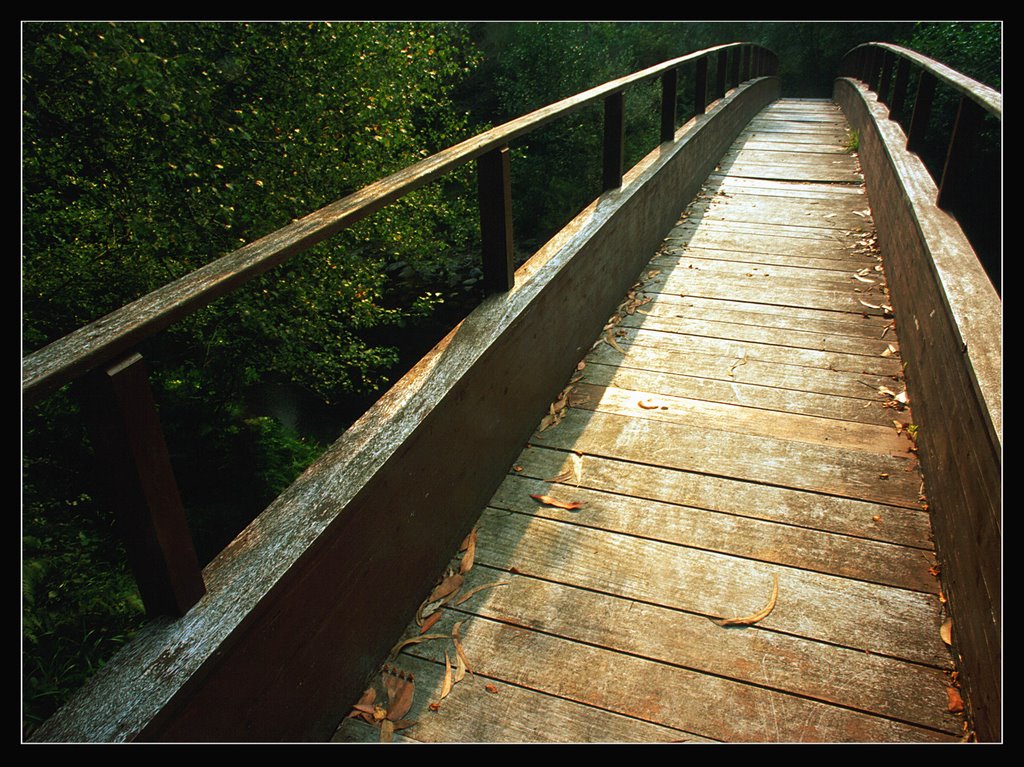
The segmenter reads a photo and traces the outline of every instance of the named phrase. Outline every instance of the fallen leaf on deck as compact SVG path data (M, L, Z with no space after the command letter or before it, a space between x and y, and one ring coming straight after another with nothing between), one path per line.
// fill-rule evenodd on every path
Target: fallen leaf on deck
M724 619L711 619L720 626L749 625L753 625L767 617L773 610L776 604L778 595L778 575L773 573L773 586L771 595L767 604L759 611L750 615L738 618Z
M637 403L640 408L647 409L659 409L661 406L657 401L651 398L647 398L639 401Z
M440 692L440 700L443 700L450 692L452 688L452 668L448 652L445 649L445 673Z
M438 609L423 620L421 627L421 634L426 632L436 624L443 614L443 609Z
M464 583L464 575L456 573L445 578L435 587L426 601L427 604L440 600L458 591Z
M950 619L947 619L940 628L940 636L943 642L948 645L951 645L952 624Z
M947 710L951 713L962 713L964 709L964 706L962 698L958 690L953 687L947 687L947 693L948 703Z
M379 742L386 743L392 741L393 735L395 728L394 723L390 720L384 720L381 724L381 728Z
M616 350L625 355L626 351L618 344L612 335L611 330L608 330L605 335L605 341Z
M746 364L746 354L745 349L741 354L741 355L732 365L728 370L728 374L730 377L734 376L734 371L738 366Z
M875 305L864 301L859 299L859 303L869 308L878 309L883 308L879 305Z
M464 574L472 568L474 562L476 541L477 537L477 531L475 527L464 541L462 549L465 552L460 563L460 574Z
M582 480L583 464L583 458L581 454L574 452L571 456L571 460L573 468L573 478L578 488Z
M532 494L529 496L542 504L568 510L573 510L581 508L584 504L581 502L568 502L560 500L551 496Z
M393 659L407 646L427 641L438 639L448 639L450 635L444 634L425 634L420 636L407 639L401 641L394 646L389 654L389 659Z
M515 465L512 469L516 472L520 472L524 471L524 468L520 465Z
M854 278L861 282L871 284L876 284L874 280L855 274Z
M452 633L452 640L457 654L464 666L472 674L472 670L469 663L462 646L460 633L462 622L460 621L454 625Z
M396 667L386 668L384 674L384 685L388 700L388 714L387 718L393 722L399 722L411 709L414 693L414 681L412 672L404 674Z
M507 585L511 585L511 582L507 581L498 582L480 585L472 589L460 596L454 603L456 606L460 605L469 599L477 593L483 590L494 587Z
M485 684L485 690L490 693L494 694L498 693L498 689L495 685L491 684Z

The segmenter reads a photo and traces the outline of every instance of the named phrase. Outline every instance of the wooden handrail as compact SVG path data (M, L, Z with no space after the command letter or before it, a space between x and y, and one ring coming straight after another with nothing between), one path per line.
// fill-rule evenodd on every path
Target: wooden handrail
M688 54L608 82L493 128L394 173L205 265L23 358L23 404L35 404L62 386L88 376L94 385L79 385L84 407L104 434L129 435L139 443L126 452L117 438L97 439L97 455L106 467L118 466L117 506L127 529L133 530L130 557L138 583L147 585L142 596L150 613L184 614L201 596L204 588L169 461L160 461L156 477L150 456L166 453L158 417L149 392L141 358L134 351L140 343L258 276L409 193L476 159L477 164L484 284L489 292L506 292L514 286L509 142L599 100L605 104L604 191L622 186L625 117L624 90L636 84L662 77L662 141L666 141L667 118L674 128L676 70L696 62L695 115L705 114L707 99L707 58L714 56L723 72L730 56L734 74L742 58L744 79L774 72L776 57L751 43L731 43ZM127 392L116 397L108 393L112 382L124 379L123 369L134 371ZM140 419L148 426L142 433L132 427Z
M505 123L422 160L295 221L204 266L23 358L23 398L29 405L90 370L125 353L153 335L299 253L447 173L546 124L639 83L661 76L686 64L724 51L738 54L751 48L751 43L731 43L688 54L608 82Z

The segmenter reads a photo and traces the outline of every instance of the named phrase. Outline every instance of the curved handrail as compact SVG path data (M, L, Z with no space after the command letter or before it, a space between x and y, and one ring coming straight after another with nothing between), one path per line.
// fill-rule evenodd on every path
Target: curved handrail
M675 139L678 68L694 65L694 114L704 114L710 100L725 96L727 88L777 70L777 57L753 43L731 43L694 52L610 81L495 127L394 173L211 262L23 358L22 394L25 405L36 402L97 368L106 375L89 377L82 388L94 443L124 483L116 509L131 537L126 548L148 611L182 614L201 597L204 588L141 356L132 352L140 343L261 274L432 181L476 159L477 163L484 284L490 292L505 292L513 286L509 142L599 100L604 102L603 184L606 191L621 187L623 174L624 92L630 86L661 77L661 142ZM709 94L709 58L716 57L716 78Z
M507 145L510 141L595 102L620 93L630 86L672 73L685 64L731 53L733 58L732 84L759 74L773 72L778 63L774 53L750 43L730 43L687 54L606 83L570 97L498 126L420 161L235 250L23 358L23 396L26 402L34 402L99 365L124 353L175 322L200 309L270 269L393 202L408 193L469 162ZM744 77L738 77L740 58L744 59ZM718 84L724 87L725 80L721 71ZM698 115L706 105L697 103Z
M1001 120L1003 98L1001 93L937 61L910 49L893 44L878 42L869 42L856 47L845 55L840 71L850 71L847 64L852 63L863 65L867 62L861 56L871 50L885 51L913 63L962 95L966 96L990 113ZM867 83L872 80L863 78Z

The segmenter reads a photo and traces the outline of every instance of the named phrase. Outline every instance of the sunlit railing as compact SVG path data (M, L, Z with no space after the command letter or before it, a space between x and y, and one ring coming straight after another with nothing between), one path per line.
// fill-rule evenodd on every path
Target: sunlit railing
M182 615L206 592L201 570L194 548L142 358L136 349L142 342L276 266L426 184L475 160L477 167L484 282L489 293L507 291L514 285L509 142L597 101L604 105L603 184L605 191L622 186L625 132L624 93L633 86L660 78L662 88L660 141L672 141L679 119L676 108L679 71L693 69L695 115L704 114L707 105L744 80L776 72L777 59L770 51L750 43L733 43L692 53L600 85L487 131L399 171L212 262L23 358L23 403L31 406L72 382L78 387L95 446L110 478L129 559L148 613Z

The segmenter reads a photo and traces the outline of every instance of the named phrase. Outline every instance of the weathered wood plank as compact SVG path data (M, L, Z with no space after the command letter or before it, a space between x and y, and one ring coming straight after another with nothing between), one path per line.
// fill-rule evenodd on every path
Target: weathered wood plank
M942 740L943 736L932 731L793 696L615 652L477 617L467 620L461 629L467 653L481 675L504 679L518 686L540 690L646 721L653 721L714 738L741 741L800 741L833 740L838 737L858 741ZM413 647L409 654L436 660L437 649L424 644ZM550 663L538 663L539 658L549 659Z
M501 579L509 581L510 586L486 591L468 605L476 615L573 640L795 694L952 733L959 732L960 722L947 712L948 669L919 666L892 658L759 629L724 630L703 617L680 611L481 567L468 574L467 588Z
M538 578L711 617L751 614L763 607L772 586L773 574L778 574L779 596L773 612L758 623L758 627L943 668L948 662L949 654L939 637L941 606L937 596L683 546L488 508L480 518L476 552L476 563Z
M412 707L406 719L417 721L416 725L397 734L393 741L418 742L508 743L515 742L555 743L684 742L713 742L698 735L625 716L554 695L507 683L495 677L467 676L442 701L440 694L444 676L443 650L440 663L406 653L397 662L401 669L414 673L415 693ZM345 719L332 738L332 742L378 742L380 730L357 719ZM429 710L429 704L441 702L439 711ZM453 646L449 641L445 648L454 657ZM440 628L451 631L450 620ZM484 688L488 683L496 689L493 693Z
M640 501L622 494L618 487L615 492L591 489L584 473L578 488L571 478L560 484L514 474L507 478L490 502L492 507L593 528L709 550L741 557L929 593L938 593L937 579L929 570L929 558L921 549L896 545L682 505L649 500ZM549 495L586 504L582 510L570 511L540 504L530 495ZM618 474L629 475L629 464L619 464ZM582 465L586 468L587 461L584 455Z
M916 504L921 481L915 458L864 453L782 439L747 435L710 428L699 430L673 423L661 423L656 431L649 429L647 420L612 414L572 409L558 426L536 434L532 441L536 444L667 467L896 505L912 506Z
M812 392L785 390L759 384L740 383L733 380L717 380L708 378L620 365L610 365L589 361L583 373L582 383L638 390L646 386L664 396L684 397L727 404L875 425L893 429L894 416L898 416L902 423L910 423L909 412L897 413L877 402L845 396L823 395ZM630 365L638 365L637 361L631 358Z
M598 386L581 381L576 384L570 401L575 408L611 413L627 417L725 431L752 436L763 436L796 442L903 457L907 456L909 442L890 425L880 426L787 412L774 411L676 396L653 392L653 388L634 390Z
M707 475L644 464L626 463L587 453L583 459L583 475L589 488L634 498L642 505L646 500L679 504L728 514L924 549L930 552L933 547L928 513L916 508L904 508L768 485L758 485L719 476ZM518 459L516 476L546 480L572 470L570 452L534 445L522 453Z

